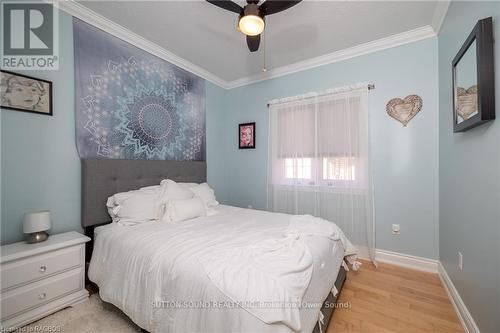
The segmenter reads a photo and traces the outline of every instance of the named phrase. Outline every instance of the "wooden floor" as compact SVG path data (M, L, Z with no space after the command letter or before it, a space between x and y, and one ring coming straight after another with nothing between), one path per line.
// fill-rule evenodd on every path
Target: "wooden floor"
M452 305L437 274L421 272L381 263L377 269L369 262L363 262L361 269L357 272L350 271L341 293L339 300L340 306L336 308L326 333L355 332L377 333L381 332L408 333L430 333L434 332L447 333L464 332Z

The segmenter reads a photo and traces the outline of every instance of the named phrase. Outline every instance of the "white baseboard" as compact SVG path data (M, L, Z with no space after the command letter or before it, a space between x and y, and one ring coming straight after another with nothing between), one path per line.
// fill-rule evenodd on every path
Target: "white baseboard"
M438 273L438 261L433 259L424 258L395 252L378 249L376 249L375 254L376 261L377 261L407 268L434 273Z
M460 296L452 281L448 275L444 267L440 261L438 267L438 272L442 282L449 297L453 305L461 323L466 333L480 333L479 329L476 324L474 320Z

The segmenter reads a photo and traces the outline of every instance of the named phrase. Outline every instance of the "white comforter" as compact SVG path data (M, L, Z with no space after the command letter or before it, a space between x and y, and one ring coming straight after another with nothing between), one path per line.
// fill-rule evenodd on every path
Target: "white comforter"
M308 280L308 286L301 300L309 305L292 314L294 318L280 321L264 320L247 305L236 304L209 277L210 269L207 265L207 259L231 249L250 247L263 241L272 245L272 239L282 239L285 232L289 231L291 219L289 215L224 206L219 206L217 215L176 223L164 223L152 222L135 226L122 226L111 224L98 229L88 277L99 286L101 299L119 307L137 324L151 332L290 332L298 331L309 332L314 328L321 304L333 287L346 247L338 238L310 233L302 236L307 249L297 267L301 267L302 277ZM251 307L258 309L269 305L253 303ZM307 255L312 259L312 269L309 269ZM262 310L261 315L272 311ZM293 247L299 252L300 247Z

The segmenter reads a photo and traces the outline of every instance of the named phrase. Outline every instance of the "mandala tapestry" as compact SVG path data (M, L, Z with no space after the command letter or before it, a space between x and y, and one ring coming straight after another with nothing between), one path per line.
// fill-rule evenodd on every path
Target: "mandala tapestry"
M205 82L201 78L79 20L75 18L73 22L74 35L76 108L76 136L78 152L81 158L144 159L179 160L205 160Z

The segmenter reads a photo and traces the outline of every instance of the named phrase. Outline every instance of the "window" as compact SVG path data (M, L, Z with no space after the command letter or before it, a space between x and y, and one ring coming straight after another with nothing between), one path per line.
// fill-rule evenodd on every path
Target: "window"
M324 157L322 165L322 176L323 180L348 181L352 181L356 180L356 170L355 163L356 159L347 157L338 157L332 158Z
M331 186L334 184L330 181L344 181L351 182L356 180L356 158L342 157L325 157L321 158L284 158L284 175L286 180L309 180L306 185L318 185L322 184L327 186ZM315 170L319 171L318 177L315 177ZM315 182L313 178L320 178Z
M285 158L285 178L290 179L312 179L312 163L311 158Z
M367 113L365 92L357 91L328 94L311 98L307 96L299 100L279 103L271 108L270 123L270 141L269 160L270 184L280 186L291 186L304 187L304 191L319 190L331 191L336 188L343 190L347 188L360 189L367 187L367 151Z

